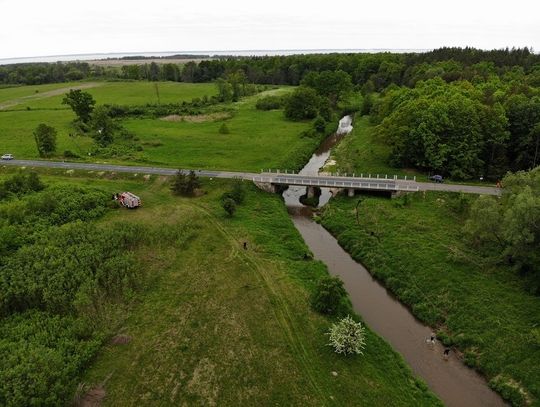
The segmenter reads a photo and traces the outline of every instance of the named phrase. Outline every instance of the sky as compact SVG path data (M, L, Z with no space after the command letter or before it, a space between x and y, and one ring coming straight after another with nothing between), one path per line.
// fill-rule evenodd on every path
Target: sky
M431 49L443 46L472 46L485 49L528 46L540 53L540 0L453 0L449 1L425 0L335 0L331 1L277 0L264 1L248 0L93 0L81 2L74 0L0 0L0 58L118 52L256 50L333 49Z

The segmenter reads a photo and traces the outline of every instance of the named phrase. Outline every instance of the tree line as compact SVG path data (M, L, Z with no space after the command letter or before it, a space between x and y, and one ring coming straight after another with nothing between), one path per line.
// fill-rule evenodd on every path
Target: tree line
M397 54L391 53L312 54L308 55L242 57L232 57L208 59L198 63L191 61L184 64L165 63L163 64L151 63L128 65L120 67L108 67L91 65L85 62L70 62L17 64L0 66L0 84L37 84L63 82L84 79L100 79L199 82L210 82L234 72L242 71L249 83L262 84L298 85L307 73L314 72L342 70L350 75L354 84L362 86L370 79L377 90L381 90L390 84L407 85L418 70L424 73L430 65L450 60L454 69L446 73L449 77L461 74L467 67L482 62L492 63L499 71L507 70L511 67L518 66L528 73L540 63L540 56L527 48L517 48L486 51L472 48L441 48L430 52Z

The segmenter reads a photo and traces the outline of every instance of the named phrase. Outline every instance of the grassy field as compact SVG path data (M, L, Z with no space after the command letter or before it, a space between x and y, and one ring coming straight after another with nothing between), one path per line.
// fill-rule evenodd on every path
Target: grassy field
M40 96L40 94L60 89L68 88L72 86L79 86L85 83L83 82L68 82L64 83L59 83L39 85L15 86L0 88L0 105L5 102L17 99L28 97L36 97Z
M465 362L485 373L493 385L515 401L516 405L538 405L540 396L540 299L526 292L523 281L509 268L488 263L481 254L471 249L463 239L462 228L465 216L458 213L460 195L447 193L419 193L395 200L363 196L359 209L360 226L356 224L355 207L359 200L341 197L331 202L322 215L322 224L336 236L340 244L357 260L361 262L394 293L411 308L414 314L427 323L438 328L440 336L447 344L454 345L464 353Z
M91 94L98 104L143 105L149 103L158 104L158 95L161 104L188 102L195 98L201 98L205 95L209 97L218 93L215 85L211 83L194 84L190 83L164 82L155 82L137 81L135 82L97 82L95 87L88 88L85 91ZM27 106L33 109L66 108L62 103L63 95L56 95L49 98L26 102L16 107L19 109L26 109Z
M183 122L172 122L148 119L133 119L125 121L125 126L139 137L144 145L148 145L144 154L149 163L190 168L227 169L245 170L257 172L264 168L285 168L284 166L296 167L304 162L305 153L310 154L317 146L319 139L302 138L298 135L308 127L309 123L287 121L280 110L262 111L255 109L256 96L235 105L236 110L233 117L225 121L231 134L220 134L219 129L224 121L205 121L197 123ZM154 147L152 143L162 144Z
M306 122L294 122L286 120L281 111L260 111L255 109L255 102L259 95L247 98L237 103L223 106L232 111L232 117L226 118L225 122L229 128L230 134L220 134L219 129L224 119L218 120L202 117L197 122L181 121L166 121L158 119L129 119L121 122L138 137L143 151L134 152L131 162L174 167L258 171L265 167L297 168L316 147L320 140L311 138L302 138L298 135L310 125ZM32 132L40 122L47 123L58 130L57 160L68 149L89 160L88 152L92 146L92 140L88 137L68 137L73 131L69 124L75 117L71 110L64 110L61 104L62 95L28 102L33 110L11 111L0 111L0 151L12 153L19 158L38 158ZM155 102L155 89L151 82L114 82L110 83L98 83L97 87L85 89L95 96L98 103L140 104ZM215 93L215 85L207 84L159 83L161 101L180 101ZM107 162L126 162L122 159L111 159ZM288 91L284 89L268 91L273 93ZM4 89L19 92L22 88ZM27 104L20 104L17 108L24 108ZM34 110L38 108L52 110Z
M315 281L327 272L320 262L304 259L307 248L292 224L280 199L250 187L245 201L233 218L228 218L219 204L219 195L230 185L223 181L206 180L202 187L207 193L198 198L178 198L171 196L164 177L153 177L145 182L126 179L107 180L107 174L86 174L86 178L78 178L80 172L70 176L43 176L46 183L80 183L113 192L128 189L140 195L145 206L137 211L117 210L101 221L145 224L165 230L171 226L184 229L188 237L179 242L168 241L151 251L143 249L136 254L144 262L149 282L122 318L108 321L111 335L122 334L133 338L127 345L107 344L84 377L84 389L102 386L106 394L104 405L116 406L139 405L355 405L428 406L439 405L437 400L415 379L403 360L381 339L369 331L365 355L347 358L334 354L328 346L325 333L331 321L311 311L308 302L308 294ZM248 242L248 251L242 248L243 242Z

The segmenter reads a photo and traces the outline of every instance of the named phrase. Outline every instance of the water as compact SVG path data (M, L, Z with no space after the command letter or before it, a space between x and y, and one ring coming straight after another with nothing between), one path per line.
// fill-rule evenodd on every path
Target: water
M506 405L497 393L491 390L484 379L473 370L466 367L452 352L446 361L443 357L444 348L440 343L430 344L425 340L430 337L432 330L414 318L409 310L396 299L360 264L355 261L339 245L334 237L320 225L311 220L311 210L300 203L300 198L305 192L305 187L290 187L283 195L294 224L317 259L323 261L332 275L337 275L342 279L351 299L355 311L361 315L370 328L390 343L405 359L415 374L422 378L448 407L494 407ZM316 174L330 155L331 149L346 133L329 137L312 157L300 173L306 174ZM332 195L323 191L318 206L324 205Z

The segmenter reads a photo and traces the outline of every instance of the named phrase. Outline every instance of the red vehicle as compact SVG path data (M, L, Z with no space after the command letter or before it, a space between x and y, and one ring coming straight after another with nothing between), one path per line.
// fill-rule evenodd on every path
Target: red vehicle
M127 208L132 209L139 207L142 203L140 198L137 196L129 192L122 192L122 193L114 195L114 199L118 201L121 205Z

